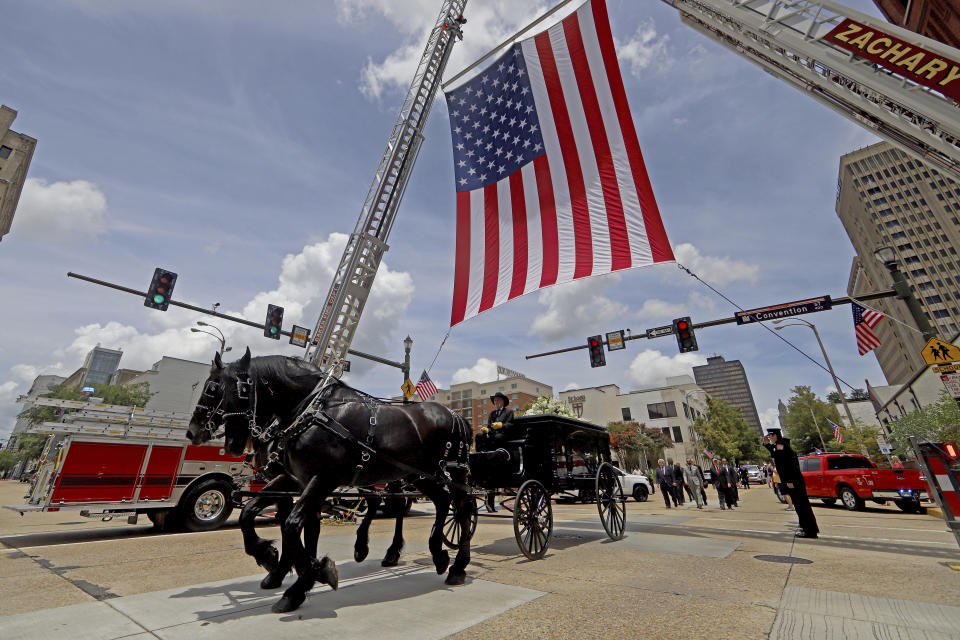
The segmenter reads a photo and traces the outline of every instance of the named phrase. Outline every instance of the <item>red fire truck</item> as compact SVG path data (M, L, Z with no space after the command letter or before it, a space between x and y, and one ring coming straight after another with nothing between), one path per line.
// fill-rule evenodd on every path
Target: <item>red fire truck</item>
M48 422L31 428L32 432L50 434L25 504L4 506L21 513L68 510L76 510L83 516L108 520L125 516L132 525L142 513L159 528L181 526L192 531L216 529L229 517L234 507L231 497L234 486L248 487L252 470L241 457L230 456L215 442L199 446L190 445L185 437L190 414L78 401L40 398L30 400L33 404L60 408L63 413L62 422Z

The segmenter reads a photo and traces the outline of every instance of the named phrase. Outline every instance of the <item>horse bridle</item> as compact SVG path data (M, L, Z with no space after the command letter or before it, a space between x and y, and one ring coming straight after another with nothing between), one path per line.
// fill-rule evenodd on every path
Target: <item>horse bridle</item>
M225 412L222 407L226 395L222 393L223 383L211 380L207 381L201 394L201 398L196 407L202 421L202 429L208 432L211 438L216 438L225 427L227 419L238 416L246 417L251 435L257 439L262 439L266 430L259 427L256 422L257 395L256 384L247 372L237 373L236 380L237 396L239 400L248 402L244 411ZM216 405L204 404L204 400L217 403Z

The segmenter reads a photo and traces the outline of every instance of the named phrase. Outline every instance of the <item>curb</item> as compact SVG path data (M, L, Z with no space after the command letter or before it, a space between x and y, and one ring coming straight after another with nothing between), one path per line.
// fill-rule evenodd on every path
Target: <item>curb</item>
M938 519L943 519L943 514L941 509L936 507L927 507L926 512L927 515L932 516Z

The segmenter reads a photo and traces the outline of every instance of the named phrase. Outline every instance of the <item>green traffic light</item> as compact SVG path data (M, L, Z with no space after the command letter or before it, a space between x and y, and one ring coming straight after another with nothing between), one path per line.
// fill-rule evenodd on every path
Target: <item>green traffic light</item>
M158 295L154 295L153 299L154 303L158 304L162 304L165 300L165 297L162 295L156 294Z
M275 327L270 327L270 332L271 334L275 334L278 332L278 328L274 326Z

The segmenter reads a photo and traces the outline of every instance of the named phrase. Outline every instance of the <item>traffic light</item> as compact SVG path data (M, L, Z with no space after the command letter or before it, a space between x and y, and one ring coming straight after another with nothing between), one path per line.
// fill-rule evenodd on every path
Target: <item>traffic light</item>
M690 317L684 317L673 320L673 327L677 340L679 352L684 353L698 350L698 347L692 323Z
M281 330L284 311L283 307L271 304L269 303L264 328L264 336L274 339L279 340L281 336Z
M590 363L592 368L604 366L606 363L602 337L601 335L589 336L587 341L590 358Z
M164 311L168 308L174 286L177 278L177 274L172 272L167 271L158 267L155 270L151 283L144 301L145 306Z

